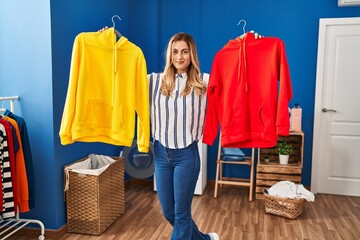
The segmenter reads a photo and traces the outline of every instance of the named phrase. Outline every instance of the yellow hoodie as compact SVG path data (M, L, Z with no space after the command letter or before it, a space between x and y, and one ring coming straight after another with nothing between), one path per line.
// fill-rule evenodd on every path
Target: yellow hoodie
M134 137L136 112L137 116L137 140L139 152L147 152L150 144L150 129L149 106L147 74L146 63L142 50L123 36L117 42L113 27L101 32L88 32L78 34L74 42L72 55L68 89L59 133L62 145L66 145L75 142L101 142L121 146L131 146Z

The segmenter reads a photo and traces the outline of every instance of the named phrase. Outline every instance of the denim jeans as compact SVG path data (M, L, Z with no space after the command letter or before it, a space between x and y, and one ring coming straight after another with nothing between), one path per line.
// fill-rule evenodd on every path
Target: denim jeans
M210 235L201 233L192 218L191 213L191 205L200 169L200 158L198 150L197 142L192 143L188 147L180 149L171 149L164 147L160 142L155 141L154 147L155 159L155 165L156 185L159 199L163 214L167 221L173 226L173 230L171 240L210 240Z

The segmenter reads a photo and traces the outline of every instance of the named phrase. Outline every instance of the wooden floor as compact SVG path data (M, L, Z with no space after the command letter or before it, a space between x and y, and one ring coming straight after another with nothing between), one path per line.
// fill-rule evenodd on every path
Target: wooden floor
M333 239L352 240L360 240L360 197L339 196L322 194L317 194L315 202L305 204L304 211L296 220L292 220L265 213L264 200L248 201L248 190L244 188L227 186L219 189L218 198L213 199L214 187L209 185L202 196L195 196L193 202L193 218L202 232L217 232L222 240L234 240L251 239L256 240L267 239L275 240L320 239L329 240ZM100 236L95 236L67 233L59 240L166 240L170 239L172 228L163 218L157 196L151 185L143 184L136 184L126 189L126 212ZM26 240L30 239L17 237L9 239Z

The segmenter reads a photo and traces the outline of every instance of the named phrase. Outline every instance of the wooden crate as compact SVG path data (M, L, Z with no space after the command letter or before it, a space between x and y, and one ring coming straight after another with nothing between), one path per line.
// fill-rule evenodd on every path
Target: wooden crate
M288 165L283 165L279 164L279 157L276 151L276 147L270 148L264 148L258 149L258 159L256 177L256 199L263 199L264 197L263 193L264 189L268 188L280 181L287 180L291 181L295 183L301 183L301 179L303 164L304 132L291 132L289 136L285 137L279 137L278 141L286 141L294 146L294 153L290 156ZM270 160L269 164L264 162L264 155L268 155Z

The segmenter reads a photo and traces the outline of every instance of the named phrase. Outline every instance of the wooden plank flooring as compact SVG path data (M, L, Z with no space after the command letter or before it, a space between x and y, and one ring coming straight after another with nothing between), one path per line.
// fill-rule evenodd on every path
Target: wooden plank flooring
M306 204L303 212L296 220L292 220L265 213L264 200L248 201L248 189L240 187L228 186L219 189L218 198L213 199L214 187L209 185L202 196L194 196L193 205L193 218L202 232L217 232L222 240L238 240L247 239L260 240L264 239L279 240L317 239L332 240L356 240L360 239L360 197L355 197L317 194L315 202ZM126 190L126 212L100 236L95 236L67 233L59 240L166 240L170 239L172 228L163 218L156 193L149 184L134 184ZM26 240L30 239L17 237L9 239Z

